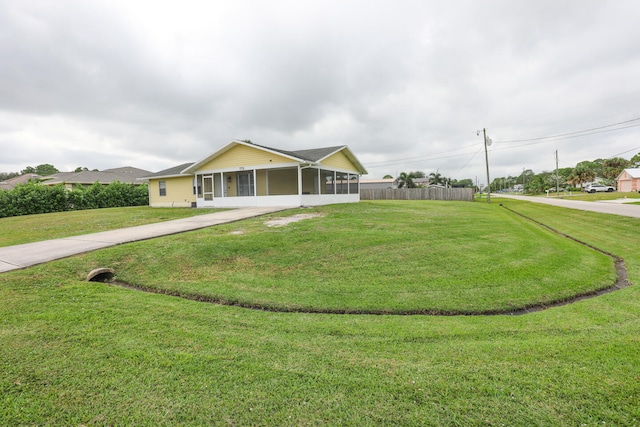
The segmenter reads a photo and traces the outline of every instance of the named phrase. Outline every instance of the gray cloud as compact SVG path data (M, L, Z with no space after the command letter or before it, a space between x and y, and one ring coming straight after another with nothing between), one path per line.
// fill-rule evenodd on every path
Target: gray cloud
M631 1L449 2L400 1L395 3L368 1L324 2L202 2L187 0L178 5L153 2L110 2L62 0L53 4L36 0L0 1L0 69L0 145L13 148L0 158L0 170L13 171L41 163L54 163L58 168L138 166L154 171L203 157L234 138L248 138L260 144L292 149L347 143L375 177L407 170L439 171L457 178L484 176L483 156L476 154L483 144L475 132L485 126L495 141L531 138L569 132L640 117L636 77L640 68L638 50L640 7ZM519 173L523 166L538 171L553 169L552 151L560 150L561 166L572 166L580 160L611 156L639 145L636 127L625 130L527 146L495 143L490 154L493 176Z

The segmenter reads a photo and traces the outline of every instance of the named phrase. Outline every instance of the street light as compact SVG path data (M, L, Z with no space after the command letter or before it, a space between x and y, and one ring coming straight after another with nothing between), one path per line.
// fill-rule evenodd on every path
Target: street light
M488 187L487 198L487 202L490 203L490 194L491 190L490 183L489 169L488 158L488 153L487 146L491 145L492 141L491 139L487 137L485 128L483 128L482 133L483 131L484 143L485 153L486 169L487 183ZM478 137L480 134L480 130L478 130L477 133Z

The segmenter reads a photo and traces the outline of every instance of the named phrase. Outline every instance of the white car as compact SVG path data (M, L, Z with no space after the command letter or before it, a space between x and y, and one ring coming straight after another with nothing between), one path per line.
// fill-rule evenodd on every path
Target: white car
M611 192L615 191L614 187L600 184L590 184L585 187L584 191L589 192L587 193L604 192Z

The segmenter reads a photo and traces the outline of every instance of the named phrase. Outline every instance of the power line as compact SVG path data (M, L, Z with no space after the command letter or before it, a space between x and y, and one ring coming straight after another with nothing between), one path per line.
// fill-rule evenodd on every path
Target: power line
M388 160L371 162L367 163L367 166L375 164L393 162L400 162L406 160L413 160L422 158L426 158L441 154L444 154L457 151L463 150L474 146L477 144L469 145L451 150L442 152L434 153L426 155L418 156L414 156L406 158L392 159ZM464 156L469 153L465 153Z
M525 142L527 143L501 148L494 148L489 151L499 151L506 150L550 142L587 136L597 134L621 130L640 126L640 124L619 127L612 129L606 129L612 127L634 122L640 120L640 116L629 120L588 129L549 136L517 140L497 141L492 142L495 144L501 144L519 142ZM466 156L472 153L451 154L443 156L435 157L439 155L467 149L477 145L473 144L444 152L433 153L428 155L416 156L367 163L365 167L372 169L397 165L402 164L406 164L450 158ZM453 175L456 175L466 168L466 167L478 154L482 150L482 146L459 171ZM636 147L610 157L615 157L640 148Z
M614 155L608 158L616 157L621 156L619 155L625 154L632 151L639 150L640 148L640 146L639 146Z
M429 156L415 156L410 158L404 159L400 159L390 160L384 164L372 165L370 164L375 162L368 163L364 164L367 169L373 169L381 167L393 166L393 165L414 163L427 161L438 160L448 158L459 157L468 155L471 153L464 153L460 154L454 154L445 156L435 157L425 159ZM415 159L414 160L406 161L403 160ZM383 162L376 162L379 163Z
M535 142L531 142L526 144L522 144L514 146L494 149L490 151L495 151L504 150L526 146L539 144L544 143L557 141L566 139L570 139L580 137L596 134L603 133L625 129L640 126L639 124L632 125L613 129L597 131L588 133L570 136L563 137L561 138L551 139L544 141L539 141L543 138L537 138ZM531 139L527 141L531 141L535 139ZM639 118L634 120L640 120ZM548 138L553 138L551 137L545 137Z
M640 117L636 118L617 123L611 124L589 129L561 134L550 136L541 137L526 139L514 140L500 141L496 141L493 143L503 143L524 142L535 141L545 139L558 138L563 139L565 138L560 138L566 136L580 134L607 128L640 120ZM611 131L616 130L628 128L626 127L622 127L623 128L609 130ZM599 133L598 131L593 133ZM590 135L591 133L585 134ZM577 136L582 136L581 134ZM627 126L632 127L634 126Z
M480 147L473 156L469 159L465 165L453 174L450 176L456 176L465 169L472 160L482 151L482 147Z

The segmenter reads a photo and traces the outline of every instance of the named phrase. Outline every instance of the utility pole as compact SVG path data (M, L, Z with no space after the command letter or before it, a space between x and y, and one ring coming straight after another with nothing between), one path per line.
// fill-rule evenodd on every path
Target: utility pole
M486 128L483 128L483 133L485 153L486 170L487 184L488 191L487 192L487 203L490 203L490 194L491 190L490 183L491 185L489 173L488 154L487 146L492 144L491 138L487 138L486 132ZM477 131L477 135L479 135L480 131Z

